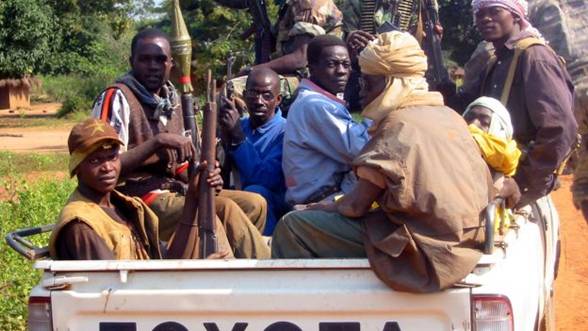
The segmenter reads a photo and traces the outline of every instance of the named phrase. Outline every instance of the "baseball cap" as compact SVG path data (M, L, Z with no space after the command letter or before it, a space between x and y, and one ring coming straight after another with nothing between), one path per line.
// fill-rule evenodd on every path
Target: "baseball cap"
M68 147L70 155L69 166L70 176L75 175L75 170L82 161L89 155L101 147L106 148L112 148L113 145L123 145L123 144L114 128L107 122L98 119L90 118L74 126L71 131L68 140Z

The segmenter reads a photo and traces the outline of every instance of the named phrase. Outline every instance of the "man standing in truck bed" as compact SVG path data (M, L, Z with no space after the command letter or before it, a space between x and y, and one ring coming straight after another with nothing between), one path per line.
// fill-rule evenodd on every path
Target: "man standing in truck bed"
M156 29L147 29L138 33L132 40L130 61L132 69L130 73L119 79L115 85L106 89L98 98L95 103L92 115L110 123L117 131L123 143L121 158L123 185L119 186L120 191L128 195L141 197L160 218L160 235L163 240L169 240L172 233L181 216L185 200L185 185L187 181L187 160L198 156L192 154L193 149L191 139L185 136L182 111L175 88L169 81L169 76L173 63L169 41L166 35ZM216 199L216 212L226 228L237 257L248 258L261 258L269 256L268 250L260 233L264 228L266 213L266 202L262 197L254 193L224 190ZM232 200L238 201L243 210ZM247 209L249 217L242 211Z
M572 83L564 65L555 52L545 43L540 34L526 19L526 1L506 0L474 0L472 4L476 26L484 39L494 44L495 55L489 62L477 83L468 85L468 90L462 90L456 97L454 88L447 90L446 99L447 104L461 113L468 104L480 95L493 97L500 100L510 112L514 128L514 139L523 146L523 155L514 178L520 189L522 196L518 206L524 206L548 194L554 187L560 166L570 152L576 138L577 125L573 113L573 104L574 92Z

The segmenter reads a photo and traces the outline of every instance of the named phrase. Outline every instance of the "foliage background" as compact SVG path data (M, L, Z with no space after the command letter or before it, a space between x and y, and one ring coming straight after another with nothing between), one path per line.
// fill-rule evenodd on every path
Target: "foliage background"
M0 189L2 196L0 203L0 235L3 239L8 232L17 229L48 224L55 220L60 210L75 186L75 180L65 179L56 179L54 171L64 171L67 167L67 158L64 154L50 155L32 154L28 155L0 152ZM37 284L40 278L40 273L32 268L32 263L16 253L2 240L0 247L0 309L0 329L8 331L26 329L27 306L27 299L33 285ZM52 171L48 175L32 181L24 173ZM47 235L35 237L35 243L41 245L47 245Z

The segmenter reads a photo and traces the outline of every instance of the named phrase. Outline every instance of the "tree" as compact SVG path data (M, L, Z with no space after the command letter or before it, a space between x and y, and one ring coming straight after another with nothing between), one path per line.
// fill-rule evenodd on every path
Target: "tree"
M440 8L439 12L441 22L444 28L444 33L442 43L444 48L449 54L449 58L460 65L464 65L467 61L481 40L481 38L476 29L473 22L473 15L470 0L442 0L439 2Z
M20 78L37 73L47 62L50 57L50 44L55 26L52 20L53 16L52 8L40 0L1 0L0 5L0 79L13 78Z

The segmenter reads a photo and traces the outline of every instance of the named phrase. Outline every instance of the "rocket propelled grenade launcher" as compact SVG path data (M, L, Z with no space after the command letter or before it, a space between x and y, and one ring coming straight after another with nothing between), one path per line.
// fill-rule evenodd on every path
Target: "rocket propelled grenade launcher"
M195 120L193 98L192 94L193 90L191 82L191 68L192 42L184 20L182 14L178 0L172 0L171 20L172 30L170 40L173 56L180 73L179 82L179 89L181 93L181 101L183 112L185 130L190 134L195 148L199 152L200 146L199 135Z

